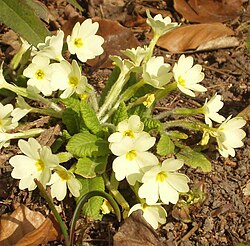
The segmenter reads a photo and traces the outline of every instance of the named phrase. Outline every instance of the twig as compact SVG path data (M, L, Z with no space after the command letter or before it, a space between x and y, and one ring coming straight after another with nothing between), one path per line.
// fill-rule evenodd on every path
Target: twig
M195 231L201 226L199 224L195 224L193 228L184 236L182 237L178 243L178 245L181 241L185 241L189 239L192 235L193 233L194 235Z

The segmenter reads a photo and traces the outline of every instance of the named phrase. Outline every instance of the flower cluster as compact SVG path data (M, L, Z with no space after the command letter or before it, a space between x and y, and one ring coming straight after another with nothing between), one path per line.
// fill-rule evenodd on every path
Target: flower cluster
M77 62L74 59L71 64L64 59L62 55L63 47L64 32L60 29L55 36L45 38L45 43L41 43L37 45L38 50L32 60L32 63L24 70L23 75L29 78L27 83L33 91L34 89L46 96L50 96L55 91L59 90L63 92L60 97L63 98L68 98L74 93L81 95L86 90L87 78L81 74L81 70ZM68 49L71 54L75 54L80 61L85 62L89 59L91 59L101 54L103 50L102 46L104 39L96 34L99 24L96 22L92 24L92 20L88 19L81 24L78 22L74 27L71 34L67 38Z
M72 172L59 165L59 159L56 154L52 154L50 147L45 146L41 146L35 138L29 138L28 141L22 140L18 140L18 146L24 155L17 155L13 157L9 160L10 163L14 168L11 174L12 178L20 179L19 186L20 189L26 189L26 188L30 191L34 190L36 186L34 179L36 179L44 186L51 185L51 193L52 197L56 197L60 201L64 199L66 195L68 187L72 195L76 197L80 196L81 183L77 180Z
M143 131L144 126L138 115L132 115L130 118L119 123L117 127L117 132L113 133L108 139L112 153L117 156L113 162L113 166L112 166L116 179L120 181L126 178L129 184L133 186L137 182L142 183L138 191L138 194L141 199L145 198L145 202L141 204L137 204L131 209L130 213L138 209L142 209L144 218L155 228L158 228L158 223L164 223L166 219L166 211L158 203L160 200L163 204L167 204L170 202L176 204L179 198L179 192L186 192L190 189L187 184L189 182L189 178L185 175L177 172L183 165L183 161L172 158L166 159L161 165L158 159L155 155L147 151L154 145L156 140L155 137L151 137L149 133ZM151 216L149 215L151 210L155 211Z

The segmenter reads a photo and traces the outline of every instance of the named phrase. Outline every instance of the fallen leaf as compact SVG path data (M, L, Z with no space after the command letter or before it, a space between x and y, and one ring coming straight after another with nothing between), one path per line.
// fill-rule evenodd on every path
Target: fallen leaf
M0 245L11 246L15 245L24 235L34 230L34 229L39 227L45 220L44 216L40 213L38 212L32 211L25 206L21 205L10 215L5 214L1 216L0 225Z
M41 226L29 233L25 235L22 239L17 242L15 246L35 246L43 244L47 244L50 241L60 240L61 235L60 228L58 223L55 219L54 216L50 215L42 224Z
M250 121L250 105L249 105L236 116L241 117L243 117L246 121Z
M114 235L114 246L139 246L143 245L144 246L163 246L163 243L160 242L157 235L155 231L145 220L142 215L142 211L139 210L134 212L124 221L124 223L120 228L118 232Z
M0 223L0 245L7 246L36 246L42 244L46 244L50 241L58 240L61 236L60 230L57 222L53 216L51 215L45 219L45 217L41 213L28 209L25 205L20 205L11 215L5 214L1 216Z
M125 8L127 4L125 0L90 0L88 4L88 12L90 16L91 17L100 16L107 19L114 20L121 22L124 20L127 14L127 11L124 11L124 7Z
M192 22L198 22L202 23L213 22L221 22L233 19L240 15L242 12L242 0L187 0L174 0L174 8L186 19Z
M43 146L50 146L55 142L57 138L60 134L61 130L61 128L59 124L55 125L57 126L51 127L40 134L40 135L37 139L39 143Z
M86 61L89 65L102 68L108 68L112 67L112 62L109 58L110 55L117 55L123 57L125 56L121 53L121 50L124 50L130 48L135 48L140 45L139 41L136 39L132 31L128 28L122 26L119 22L106 19L94 18L93 17L93 21L99 23L99 29L97 33L99 35L103 37L105 41L103 45L104 51L104 53L100 56L94 59Z
M209 23L205 24L198 24L183 26L165 34L158 40L157 45L172 52L176 53L181 52L192 49L197 49L200 45L212 40L220 37L234 35L234 33L232 30L221 23Z
M236 37L227 36L223 36L209 41L200 45L196 50L197 51L213 50L218 49L225 48L234 47L238 46L240 42L239 41Z
M177 220L181 221L185 223L190 223L192 221L191 218L189 208L190 207L186 204L176 204L173 209L171 213L172 216Z
M35 128L37 128L42 127L48 123L51 117L49 116L41 116L40 118L32 122L26 122L26 124L24 124L15 128L15 132L24 131L24 130L28 130L34 127Z

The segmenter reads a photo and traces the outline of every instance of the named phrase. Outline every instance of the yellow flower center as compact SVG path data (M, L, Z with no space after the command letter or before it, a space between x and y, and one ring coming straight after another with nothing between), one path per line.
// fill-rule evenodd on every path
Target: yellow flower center
M78 37L80 38L75 38L74 43L74 44L77 48L81 48L84 44L83 43L82 38Z
M179 84L184 87L185 87L186 80L184 80L180 75L178 78L178 84Z
M151 106L155 99L155 95L153 94L149 94L151 95L148 95L146 99L143 103L144 106L148 108Z
M122 135L123 137L127 136L131 138L134 138L134 134L132 130L127 130L125 131L124 131Z
M82 101L86 101L88 98L88 94L86 93L84 93L80 95L79 96Z
M44 162L40 159L36 161L35 165L37 169L37 171L43 171L45 167L45 166Z
M158 173L156 177L156 182L162 182L160 183L164 182L167 177L167 173L163 171L162 171Z
M68 82L70 86L75 87L77 86L79 82L77 77L76 76L72 76L70 77Z
M70 176L67 171L62 170L58 170L60 171L57 171L57 173L60 177L62 180L69 180L70 178Z
M40 69L36 71L35 76L37 80L43 80L45 76L45 74L43 70Z
M134 160L137 155L135 150L133 150L129 151L126 155L126 159L130 161Z

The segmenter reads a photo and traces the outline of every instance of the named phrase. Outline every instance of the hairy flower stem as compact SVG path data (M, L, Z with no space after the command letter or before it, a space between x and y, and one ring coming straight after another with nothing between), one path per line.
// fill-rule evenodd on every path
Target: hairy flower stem
M177 84L178 83L174 82L170 84L169 84L164 87L164 89L160 90L158 90L155 94L155 100L159 100L166 96L171 92L177 88Z
M28 98L32 100L33 100L44 103L46 105L54 110L58 112L62 111L62 110L58 105L54 103L50 100L45 98L42 96L41 95L29 92L26 88L19 87L8 83L6 82L5 82L1 84L1 88L3 88L11 91L23 97Z
M105 172L103 175L102 173L103 180L104 178L105 185L110 192L113 196L117 202L123 209L125 213L129 211L130 208L129 205L125 199L117 189L115 189L115 188L111 183L108 178L107 174ZM114 185L117 186L117 185L118 184Z
M61 217L57 211L52 199L47 193L47 192L41 183L36 179L34 180L40 191L42 195L47 202L49 207L52 211L59 224L61 230L65 240L65 244L66 246L70 246L69 237L67 230L67 228Z
M133 191L136 196L137 200L142 204L146 203L145 202L145 199L140 198L138 194L138 191L140 187L139 182L136 182L134 186L130 185L130 187Z
M175 127L180 127L192 130L199 131L203 131L205 130L209 132L216 132L216 129L212 128L205 124L201 122L197 121L178 120L173 120L175 121L170 121L163 123L162 124L164 129Z
M136 92L136 91L144 85L145 85L145 81L143 79L141 80L135 84L129 87L119 98L115 104L109 112L105 115L101 121L101 123L105 123L112 115L117 109L119 106L121 102L125 102L129 100Z
M110 176L110 182L114 189L118 189L119 185L119 181L117 181L116 177L115 179L115 174L113 170Z
M130 71L126 72L128 73L120 73L120 74L117 80L107 95L103 104L100 108L98 114L97 112L97 116L99 120L103 117L107 110L110 110L112 107L117 98L117 97L120 93L123 87L126 83L129 77L128 74L129 76Z
M94 88L90 85L88 85L89 89L88 92L90 103L92 106L95 112L97 112L99 108L97 99Z
M59 112L49 108L33 108L32 106L31 112L40 114L45 115L51 116L56 118L61 119L62 117L62 112Z
M160 37L159 35L155 34L154 35L154 36L152 40L150 42L149 47L149 51L147 55L145 57L142 64L143 64L147 63L150 58L152 57L155 46L157 42Z
M163 112L153 117L155 119L159 120L164 118L170 115L174 114L186 116L189 116L197 114L201 114L203 112L202 108L196 108L192 109L186 108L180 108L178 109L174 109L169 111Z
M34 128L36 129L31 129L20 132L14 133L3 133L7 136L6 137L8 140L13 139L28 138L37 136L41 134L44 130L45 129L38 128Z

